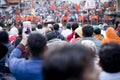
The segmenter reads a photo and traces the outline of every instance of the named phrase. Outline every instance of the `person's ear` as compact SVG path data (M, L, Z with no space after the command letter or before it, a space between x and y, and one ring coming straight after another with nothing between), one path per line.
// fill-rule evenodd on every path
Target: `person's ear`
M84 37L83 33L82 36L83 37Z
M45 52L49 51L48 50L48 46L46 45L44 49Z

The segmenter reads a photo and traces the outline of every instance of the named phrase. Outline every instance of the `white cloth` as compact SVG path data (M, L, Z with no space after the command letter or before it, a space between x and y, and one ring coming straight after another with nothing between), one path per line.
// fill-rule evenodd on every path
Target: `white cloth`
M43 27L42 29L38 29L37 32L41 33L39 34L44 34L45 33L45 29Z
M63 30L61 34L66 38L68 35L72 33L73 32L69 29L65 29L67 30Z
M16 27L12 27L10 30L10 35L18 35L18 29Z
M102 30L101 29L101 33L104 37L105 39L106 37L106 31Z
M113 73L101 72L99 79L100 80L120 80L120 72L118 73Z

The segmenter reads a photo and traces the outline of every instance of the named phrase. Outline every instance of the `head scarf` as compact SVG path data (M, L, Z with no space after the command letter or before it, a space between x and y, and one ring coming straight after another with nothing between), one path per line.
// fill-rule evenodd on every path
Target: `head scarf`
M75 32L76 33L81 37L82 37L82 27L80 27L76 29Z
M120 37L119 37L114 29L115 28L109 27L106 31L106 38L103 39L102 42L105 43L115 42L120 44Z

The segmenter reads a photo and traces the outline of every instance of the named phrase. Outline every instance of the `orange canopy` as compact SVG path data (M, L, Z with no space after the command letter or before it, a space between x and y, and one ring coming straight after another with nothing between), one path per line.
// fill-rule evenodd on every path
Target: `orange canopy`
M15 20L16 19L17 20L21 20L21 16L16 16Z
M76 9L80 9L80 6L79 5L75 5L74 8Z
M96 15L92 15L88 18L91 20L94 19L98 19L98 16Z
M56 6L52 6L51 5L50 10L56 10Z
M62 6L63 11L64 10L67 10L67 6Z
M78 21L84 21L85 19L85 17L83 16L79 16L78 19Z
M64 20L68 21L69 20L68 16L63 16L62 19L62 21L66 21Z
M102 6L105 8L108 8L108 4L106 3L105 2Z
M26 21L30 21L33 22L34 21L34 17L32 16L27 16L26 19Z
M17 9L15 13L18 15L20 12L21 11Z

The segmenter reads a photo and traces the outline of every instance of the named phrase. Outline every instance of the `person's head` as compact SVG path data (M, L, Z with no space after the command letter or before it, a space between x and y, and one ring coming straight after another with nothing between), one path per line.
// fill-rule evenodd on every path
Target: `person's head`
M76 23L73 23L72 26L72 31L74 31L80 26Z
M100 28L96 28L94 31L95 35L97 35L101 34L101 29Z
M47 32L46 35L48 41L53 39L57 38L57 34L53 31L49 31L51 32Z
M38 25L37 26L38 29L42 29L42 25L40 24Z
M58 24L54 24L54 30L58 31L59 29L59 25Z
M46 38L41 34L37 33L33 33L29 35L28 38L28 42L27 40L28 44L28 48L32 57L38 57L42 56L45 51L47 47L46 45L47 43Z
M83 36L86 37L92 37L94 30L92 26L88 25L87 25L82 28Z
M0 31L0 42L3 43L7 43L9 40L9 36L7 32L5 31Z
M119 64L120 60L120 45L116 43L106 43L108 44L104 44L101 49L99 53L100 61L100 65L105 72L111 73L115 73L120 72L120 62Z
M50 28L53 32L54 29L52 24L48 24L47 27L48 28Z
M32 31L36 31L36 27L35 29L33 26Z
M94 65L93 62L93 56L91 52L85 47L84 46L72 45L67 44L67 45L64 46L60 48L57 48L57 47L47 55L44 58L43 67L43 71L45 78L45 80L87 80L91 77L90 76L92 73L94 67L92 66Z
M21 36L22 36L23 28L18 28L18 35Z
M71 24L69 22L66 26L67 29L71 29Z
M94 42L90 40L82 40L81 43L82 45L88 48L94 52L96 53L96 47ZM96 55L95 53L94 55Z

